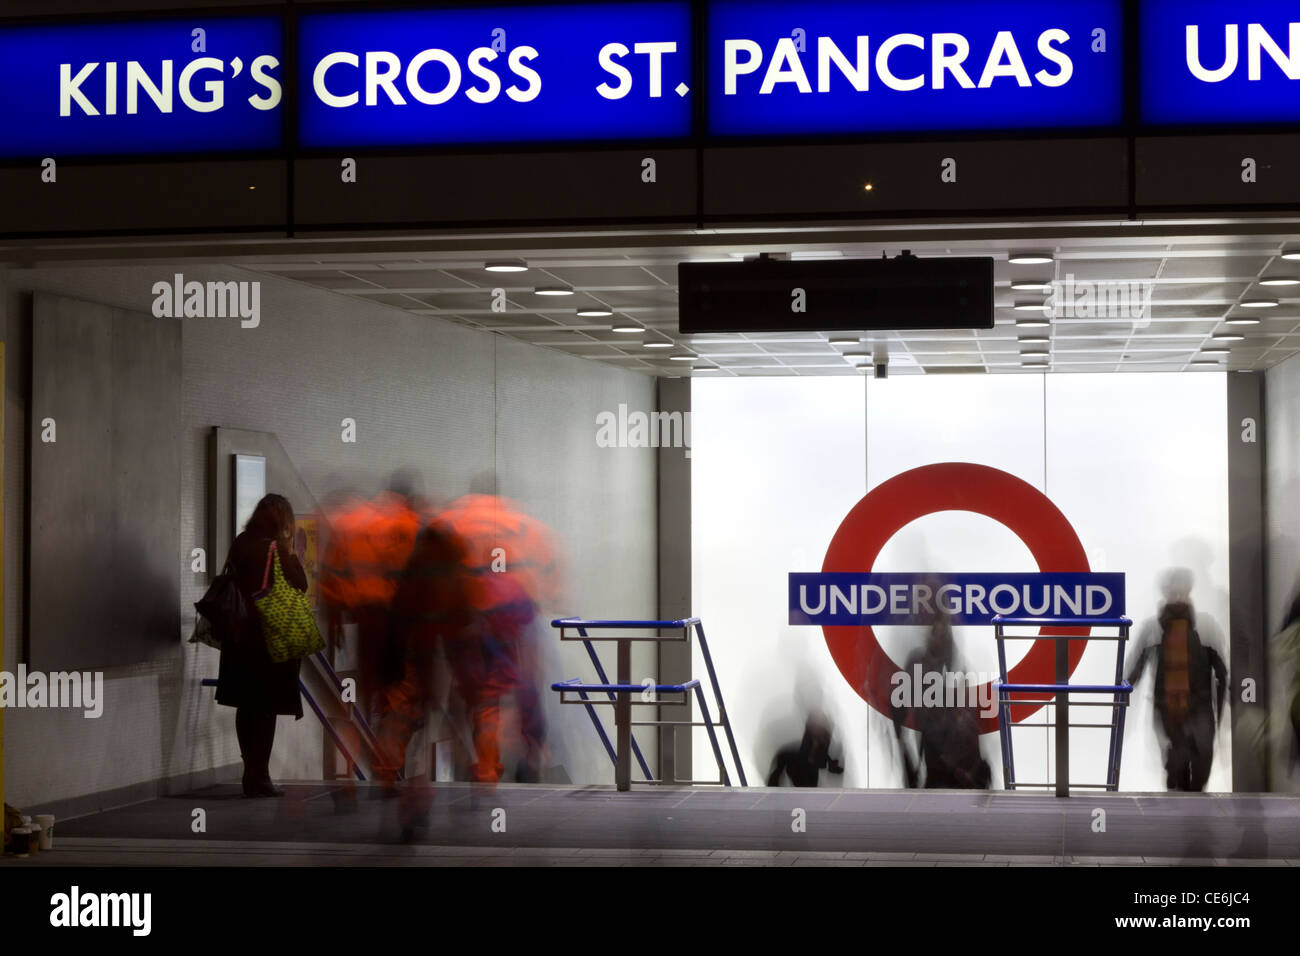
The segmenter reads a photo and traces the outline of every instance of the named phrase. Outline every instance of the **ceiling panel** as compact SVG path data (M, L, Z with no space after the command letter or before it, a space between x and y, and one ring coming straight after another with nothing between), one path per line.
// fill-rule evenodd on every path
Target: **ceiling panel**
M834 244L812 241L817 233L780 247L776 230L763 243L729 246L721 233L695 245L686 230L679 245L583 248L577 236L562 249L531 249L520 235L521 248L506 250L498 238L491 253L464 248L386 254L352 250L338 255L234 257L241 266L420 315L421 319L489 329L531 344L657 375L862 375L843 353L888 347L892 374L963 374L972 367L1019 374L1027 351L1048 348L1052 373L1184 368L1217 331L1240 332L1247 340L1234 346L1223 367L1267 368L1300 352L1300 289L1258 286L1260 274L1300 273L1277 254L1300 241L1294 235L1244 235L1136 236L1119 226L1114 235L1041 241L1033 247L1055 250L1056 262L1046 266L1013 266L1006 261L1010 244L984 239L964 240L960 229L950 230L949 238L906 243L916 255L992 256L998 281L995 329L901 332L807 332L679 336L676 331L678 262L688 260L731 261L760 252L825 253L836 248L848 257L873 258L902 251L869 238ZM1097 289L1113 316L1065 316L1060 304L1049 328L1016 327L1016 321L1041 316L1009 308L1017 300L1042 301L1046 296L1009 290L1012 277L1063 281L1070 276L1077 282L1141 284L1135 292L1151 291L1150 314L1135 320L1120 301L1108 302L1105 285ZM500 258L523 258L532 268L523 273L487 273L481 263ZM1281 299L1282 307L1261 313L1241 309L1238 302L1253 295ZM568 284L579 294L549 300L532 294L536 286ZM722 370L704 373L667 357L684 351ZM507 312L493 313L490 289L507 289ZM577 308L607 306L615 315L601 318L576 316ZM1225 317L1245 314L1261 320L1255 327L1226 326ZM629 335L610 331L615 323L635 323L648 331ZM676 343L677 349L646 350L641 342L654 339ZM859 344L829 345L831 337L861 339ZM1047 335L1047 346L1020 340Z

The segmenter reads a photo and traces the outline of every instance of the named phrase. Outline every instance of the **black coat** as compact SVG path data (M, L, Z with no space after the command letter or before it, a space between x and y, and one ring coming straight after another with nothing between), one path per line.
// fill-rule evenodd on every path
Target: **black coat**
M271 539L255 537L246 532L237 537L231 547L229 561L238 586L254 616L249 629L240 639L224 642L221 654L216 702L223 705L302 718L303 714L299 682L299 659L279 663L271 661L253 600L253 594L262 588ZM297 557L281 544L278 548L282 570L290 585L305 593L308 586L305 573Z
M1227 687L1227 670L1221 655L1211 646L1202 643L1195 628L1195 616L1188 604L1176 603L1163 608L1157 622L1159 633L1153 643L1143 647L1128 676L1129 683L1136 684L1149 662L1154 662L1155 674L1153 691L1155 712L1166 734L1193 734L1207 750L1212 743L1217 722L1223 711ZM1171 722L1165 689L1166 671L1164 636L1170 621L1185 618L1189 623L1187 643L1189 698L1187 713L1180 721Z

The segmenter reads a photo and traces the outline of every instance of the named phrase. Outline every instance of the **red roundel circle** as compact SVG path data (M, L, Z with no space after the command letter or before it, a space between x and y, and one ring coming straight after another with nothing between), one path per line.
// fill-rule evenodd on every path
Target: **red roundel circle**
M1031 552L1041 573L1090 571L1083 545L1063 513L1039 490L1018 477L994 468L970 463L943 463L920 467L891 478L864 496L842 521L828 548L822 572L871 572L879 554L889 540L907 524L922 517L943 511L966 511L990 517L1015 533ZM828 649L845 679L877 712L890 716L891 676L902 669L881 648L870 625L823 626ZM1054 640L1038 640L1008 675L1010 683L1054 683ZM1071 675L1085 651L1085 641L1069 641L1068 662ZM1043 705L1025 704L1011 707L1013 723L1026 719ZM1053 628L1050 633L1086 637L1091 628ZM980 717L980 733L997 731L998 717Z

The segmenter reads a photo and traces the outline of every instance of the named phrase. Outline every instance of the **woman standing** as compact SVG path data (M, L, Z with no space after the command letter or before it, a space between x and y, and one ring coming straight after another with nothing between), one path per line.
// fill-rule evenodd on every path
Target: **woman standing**
M222 646L216 702L236 708L236 731L244 764L243 791L246 797L282 796L283 791L273 785L268 771L278 715L303 716L299 683L299 659L278 663L271 661L259 614L254 610L246 632L235 640L227 640ZM308 584L304 570L292 548L296 520L290 503L281 495L269 494L260 500L242 532L233 542L229 558L232 572L249 609L254 609L253 597L266 580L270 550L274 542L286 581L295 588L306 593Z

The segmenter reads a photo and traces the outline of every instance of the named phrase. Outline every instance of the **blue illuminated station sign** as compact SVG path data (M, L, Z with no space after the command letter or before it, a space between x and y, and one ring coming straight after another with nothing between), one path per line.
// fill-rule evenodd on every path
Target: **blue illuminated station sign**
M1243 0L1231 4L1217 0L1144 0L1141 6L1141 121L1147 125L1252 124L1278 124L1300 122L1300 11L1291 0Z
M801 3L742 0L716 0L707 6L708 130L717 135L859 134L952 131L1119 127L1123 120L1122 10L1120 0L1078 0L1048 4L1033 0L934 0L927 2L836 0Z
M402 146L503 142L547 142L688 137L692 129L692 9L687 2L649 2L631 4L303 14L299 22L300 144L306 148L340 146Z
M279 17L196 17L183 20L83 25L43 25L0 27L0 157L137 154L278 149L282 146L283 30Z
M633 0L629 2L304 11L287 22L277 15L200 15L102 23L0 23L0 158L257 152L282 154L291 145L309 150L679 141L797 140L808 135L898 137L1039 131L1131 132L1124 104L1134 102L1144 129L1300 123L1300 9L1290 0L1138 0L1138 35L1124 35L1126 0L805 0ZM1126 65L1136 58L1139 89L1125 89ZM290 50L297 66L286 76Z

